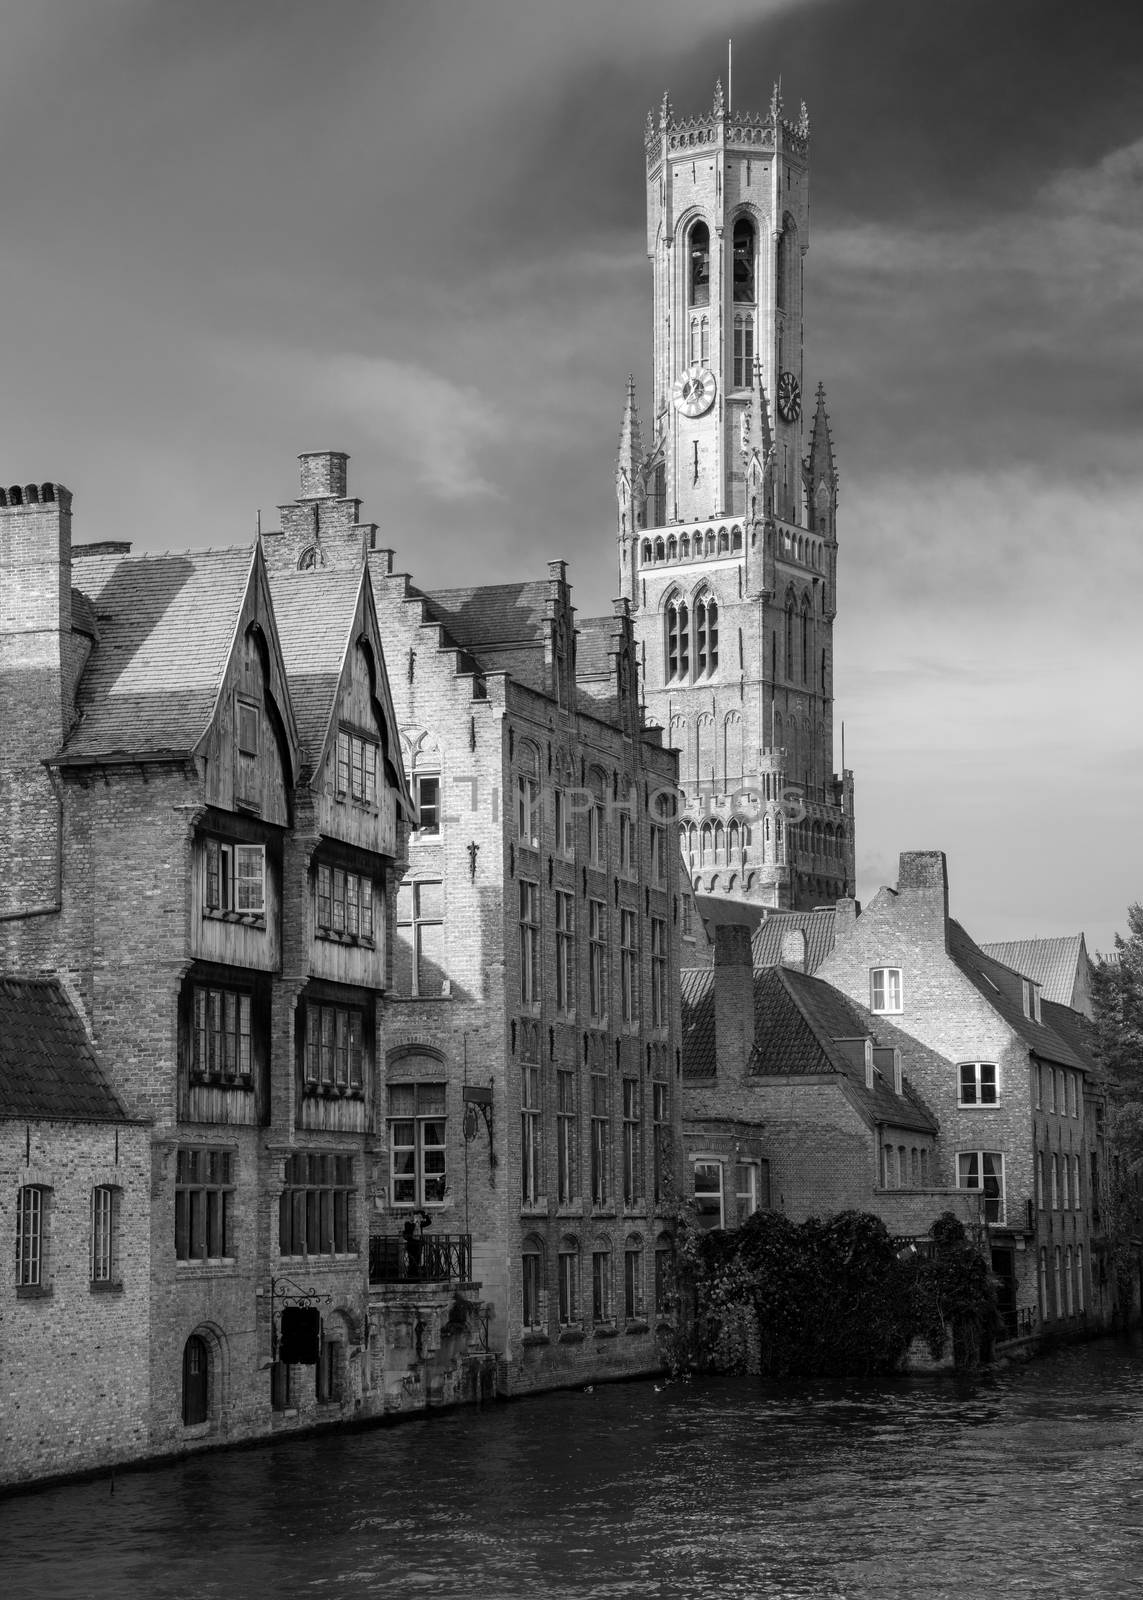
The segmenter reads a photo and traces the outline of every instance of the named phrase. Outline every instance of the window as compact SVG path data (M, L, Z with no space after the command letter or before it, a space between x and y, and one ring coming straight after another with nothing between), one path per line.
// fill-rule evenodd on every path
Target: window
M360 1010L308 1000L305 1004L306 1028L304 1070L305 1083L359 1094L363 1092L364 1072L363 1015Z
M735 388L749 387L752 381L754 357L754 321L751 315L738 315L734 317L733 338L733 384Z
M650 875L652 884L663 885L667 880L667 854L668 844L666 827L658 824L650 824Z
M686 603L680 601L669 604L666 611L667 639L667 680L684 681L689 678L690 671L689 624L689 613Z
M315 1369L315 1397L318 1403L337 1403L342 1397L343 1353L341 1343L334 1339L323 1339Z
M204 909L209 912L232 912L257 915L265 915L265 846L228 843L209 837L204 842L205 885L204 890Z
M414 777L414 798L417 806L418 830L421 834L434 835L440 833L440 775L425 775Z
M1022 984L1023 1009L1025 1017L1037 1022L1041 1022L1040 993L1039 985L1025 979Z
M183 1349L182 1416L185 1427L200 1425L209 1421L209 1383L210 1361L209 1349L204 1339L198 1335L191 1335Z
M236 796L239 801L256 804L260 797L260 788L258 764L260 724L260 711L258 706L240 699L236 703Z
M536 1205L540 1199L543 1188L540 1070L537 1065L526 1064L522 1066L521 1133L522 1203L527 1206Z
M93 1188L91 1197L90 1280L93 1285L110 1286L118 1283L119 1275L118 1250L118 1220L120 1191L114 1186L100 1185Z
M538 1004L540 999L540 939L539 884L520 879L519 886L520 947L520 1000L523 1005Z
M541 829L541 802L539 781L533 777L517 774L517 815L518 835L520 843L531 848L539 848Z
M637 917L633 910L623 909L620 913L621 994L623 1022L631 1022L637 1020L639 1012L639 974L637 940Z
M558 854L569 858L574 856L575 840L574 815L568 794L563 789L556 789L554 796L555 847Z
M669 995L667 925L665 919L651 917L650 922L651 946L651 980L652 1024L656 1027L667 1027L669 1019Z
M1063 1307L1062 1273L1062 1254L1061 1247L1057 1245L1054 1249L1054 1278L1055 1300L1055 1313L1057 1318L1061 1318L1064 1314Z
M902 1009L902 975L900 969L890 968L880 968L871 970L871 1010L876 1013L900 1013Z
M642 1199L643 1189L641 1125L640 1082L635 1078L624 1078L622 1082L623 1122L622 1131L623 1199L626 1206L634 1206Z
M556 1009L565 1015L574 1011L576 970L574 960L575 904L572 892L556 890L555 898Z
M593 1206L601 1209L610 1203L610 1151L611 1129L608 1080L605 1074L592 1073L591 1078L591 1194Z
M653 1155L653 1197L656 1204L663 1200L665 1193L665 1180L670 1170L670 1153L669 1084L664 1081L655 1081L652 1085Z
M703 1232L723 1227L723 1205L722 1166L719 1162L697 1161L694 1167L694 1196L697 1215L696 1220L697 1225Z
M1076 1309L1081 1316L1085 1310L1084 1252L1083 1244L1077 1244L1076 1249Z
M958 1187L983 1193L984 1199L984 1214L986 1222L999 1224L1005 1221L1005 1205L1002 1154L995 1152L975 1151L958 1154Z
M444 995L446 979L443 919L443 884L438 881L420 880L400 885L398 892L397 931L409 963L408 990L414 997L435 998Z
M521 1258L522 1322L525 1329L540 1330L546 1327L548 1314L543 1249L538 1240L530 1239L525 1241Z
M556 1073L557 1093L556 1123L558 1200L561 1205L572 1203L578 1193L576 1118L576 1078L573 1071L561 1069Z
M446 1085L442 1082L393 1084L389 1086L390 1203L395 1207L437 1205L444 1203L447 1185L446 1170Z
M1051 1160L1052 1211L1060 1210L1059 1155L1053 1152Z
M279 1205L279 1248L282 1256L349 1254L356 1250L356 1195L352 1156L327 1152L297 1152L287 1157L285 1183Z
M1039 1211L1045 1209L1045 1173L1044 1152L1039 1150L1036 1154L1036 1167L1035 1171L1036 1183L1036 1206Z
M1071 1072L1068 1076L1069 1082L1071 1116L1079 1117L1079 1075Z
M377 777L379 746L376 741L343 729L338 734L337 755L337 791L340 798L348 797L365 805L375 806L377 802Z
M1056 1076L1054 1070L1046 1067L1048 1095L1048 1110L1053 1113L1057 1111L1056 1088Z
M592 804L588 814L589 846L589 856L591 865L597 867L606 867L606 859L605 810L603 804L597 801Z
M1079 1211L1082 1207L1081 1192L1081 1175L1080 1156L1076 1153L1073 1157L1073 1183L1072 1188L1073 1208Z
M755 238L753 225L746 217L739 217L735 222L733 230L733 299L735 303L753 304L756 300L755 283Z
M624 1252L624 1318L629 1322L642 1320L645 1314L644 1293L644 1259L643 1240L637 1235L628 1235Z
M320 863L316 870L315 891L315 923L319 936L332 933L372 942L374 925L373 908L373 883L372 878Z
M176 1162L175 1218L175 1253L178 1260L224 1259L233 1257L232 1216L234 1185L234 1153L230 1149L198 1146L179 1147Z
M695 658L695 678L714 672L718 666L718 610L716 600L709 598L697 600L694 611L696 645Z
M683 938L690 940L694 938L693 925L693 906L689 895L683 895L681 911L681 933Z
M1064 1280L1066 1313L1070 1318L1074 1313L1074 1281L1072 1248L1069 1244L1065 1250Z
M570 1326L578 1323L580 1314L579 1303L580 1254L578 1243L569 1236L561 1240L558 1257L558 1305L559 1321L562 1326Z
M759 1208L759 1171L758 1164L754 1162L738 1162L736 1166L736 1189L737 1215L740 1223L756 1213Z
M628 809L621 809L618 814L618 866L621 873L629 874L633 873L635 861L635 832L633 819Z
M698 222L691 228L688 240L688 303L693 306L704 306L709 304L710 294L709 280L710 262L709 229L705 223Z
M606 960L607 912L605 902L591 899L588 904L589 916L589 1007L592 1020L599 1021L605 1019L607 1010L607 977Z
M48 1189L35 1185L25 1185L18 1190L17 1201L16 1284L19 1289L43 1289L46 1285L46 1260Z
M612 1320L612 1274L611 1251L605 1244L600 1243L595 1246L592 1255L592 1319L595 1326L609 1324Z
M192 1081L249 1078L253 1071L251 1009L251 994L195 984L192 991L194 1020L191 1071Z
M998 1101L998 1077L996 1064L983 1062L974 1062L959 1064L959 1102L960 1106L995 1105Z

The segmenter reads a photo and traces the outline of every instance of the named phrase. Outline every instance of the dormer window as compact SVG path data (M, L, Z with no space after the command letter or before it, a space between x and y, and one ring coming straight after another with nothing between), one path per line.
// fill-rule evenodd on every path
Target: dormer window
M1023 990L1023 1012L1025 1017L1038 1023L1042 1020L1041 1014L1039 985L1025 979L1022 986Z
M337 790L339 798L349 798L369 806L376 806L379 744L375 741L342 728L338 735L337 758Z
M209 838L204 841L204 910L215 913L232 912L265 915L265 846L240 844Z
M705 223L697 222L690 231L688 239L688 301L691 306L709 305L710 296L709 280L710 260L709 230Z

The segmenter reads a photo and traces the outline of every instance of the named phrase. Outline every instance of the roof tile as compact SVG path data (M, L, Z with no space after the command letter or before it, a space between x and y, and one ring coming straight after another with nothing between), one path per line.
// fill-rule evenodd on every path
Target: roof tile
M45 1118L75 1121L125 1121L124 1110L107 1082L81 1020L58 981L53 978L22 978L2 976L0 980L0 1118Z

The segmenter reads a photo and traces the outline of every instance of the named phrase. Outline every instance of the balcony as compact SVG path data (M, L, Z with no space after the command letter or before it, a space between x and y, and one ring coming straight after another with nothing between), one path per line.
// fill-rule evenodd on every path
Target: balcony
M373 1236L369 1242L369 1280L371 1284L422 1282L470 1282L472 1277L472 1254L471 1235L426 1232L419 1236Z

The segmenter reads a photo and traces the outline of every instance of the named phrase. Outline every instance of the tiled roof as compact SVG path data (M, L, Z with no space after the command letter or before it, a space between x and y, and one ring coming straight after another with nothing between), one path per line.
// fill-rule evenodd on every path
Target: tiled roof
M307 760L315 764L323 750L363 582L362 568L327 568L270 573L270 586L291 701Z
M799 930L805 935L806 957L805 971L813 975L834 948L836 912L832 907L805 912L787 911L771 911L765 915L753 937L753 957L755 966L777 966L781 963L783 937L790 931Z
M543 640L543 627L549 594L549 583L542 581L482 586L451 590L424 592L424 598L461 647L479 652L480 647L496 647L518 643L535 643Z
M100 639L84 670L77 698L81 719L65 744L64 758L193 751L211 721L250 577L255 550L247 547L215 551L193 550L175 554L133 556L116 553L85 557L73 562L73 583L93 603Z
M616 620L614 616L582 619L576 619L576 677L609 677L612 667L612 646L615 636Z
M981 951L958 923L949 919L949 954L961 970L1038 1057L1086 1071L1085 1063L1062 1037L1044 1022L1038 1023L1024 1014L1019 984L1023 975Z
M752 903L719 896L695 893L694 898L695 906L703 920L708 936L713 929L719 926L736 926L743 925L756 928L763 914L761 907Z
M122 1107L104 1077L81 1020L58 981L50 978L31 979L0 976L0 1117L90 1121L126 1120Z
M1104 1076L1096 1058L1097 1031L1094 1024L1084 1015L1065 1005L1044 999L1042 1005L1042 1014L1045 1021L1059 1037L1065 1041L1076 1056L1083 1060L1088 1071L1094 1076Z
M1043 998L1069 1007L1074 993L1077 973L1087 956L1083 933L1052 938L1041 938L985 944L979 947L985 954L1041 985Z
M872 1121L933 1132L937 1122L906 1082L904 1094L900 1096L875 1072L873 1089L867 1088L864 1068L851 1061L835 1041L872 1037L875 1043L901 1046L903 1057L933 1054L894 1030L888 1030L825 982L787 969L773 967L754 970L754 1047L750 1071L760 1077L845 1076L851 1092ZM716 968L688 969L681 973L683 1076L689 1080L714 1079L717 1070L714 985Z

